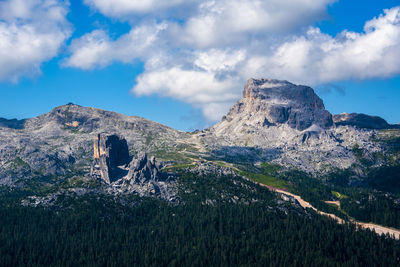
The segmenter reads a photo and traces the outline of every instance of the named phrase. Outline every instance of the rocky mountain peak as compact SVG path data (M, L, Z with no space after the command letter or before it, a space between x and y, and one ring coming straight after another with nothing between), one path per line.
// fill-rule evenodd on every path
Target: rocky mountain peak
M243 93L243 98L254 98L261 97L263 89L267 89L278 88L290 85L292 85L290 82L281 80L271 79L257 79L252 78L248 79L245 85Z
M302 131L314 125L314 127L327 128L333 125L332 116L325 108L322 100L317 96L312 88L307 86L293 84L287 81L276 80L272 79L249 79L246 83L243 93L243 99L237 102L235 106L231 109L225 119L231 121L236 117L249 117L245 120L249 122L253 121L256 124L268 127L282 124L286 124L295 129Z
M372 116L360 113L341 113L343 114L338 114L333 116L333 119L336 125L344 125L355 126L360 128L375 129L384 129L389 128L392 126L391 125L387 123L387 121L380 117L376 116Z

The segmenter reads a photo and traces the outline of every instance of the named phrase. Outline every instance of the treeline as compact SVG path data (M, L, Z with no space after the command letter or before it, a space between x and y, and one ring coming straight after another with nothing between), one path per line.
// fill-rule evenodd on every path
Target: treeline
M342 199L340 203L341 203L341 209L352 216L358 220L365 222L373 222L378 224L396 228L400 229L400 206L397 200L393 199L389 194L385 194L381 192L363 192L356 194L356 197L352 196L350 198Z
M386 226L393 227L400 229L400 166L387 166L383 167L370 169L367 176L353 184L348 180L352 172L346 171L331 176L328 181L333 189L346 195L347 197L341 199L340 202L342 210L359 221L370 222Z
M371 222L382 225L395 228L400 229L400 166L389 166L370 169L367 176L356 181L351 181L351 177L355 174L350 170L338 170L329 174L325 177L312 177L306 173L298 170L282 171L273 165L263 164L258 171L266 175L274 176L291 185L290 191L300 196L318 209L338 216L345 219L349 216L363 222ZM340 210L335 206L331 206L325 203L326 200L340 200ZM332 192L339 192L344 196L339 199Z

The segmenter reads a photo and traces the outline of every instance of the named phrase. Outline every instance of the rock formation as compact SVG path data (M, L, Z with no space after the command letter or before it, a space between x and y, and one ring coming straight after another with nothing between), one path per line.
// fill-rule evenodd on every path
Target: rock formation
M227 115L223 117L221 122L210 128L210 132L228 141L228 145L232 144L243 146L278 147L285 144L290 141L303 143L311 137L317 137L322 132L333 127L332 115L326 110L322 101L314 92L312 88L300 85L295 85L286 81L266 79L249 79L244 87L243 98L236 103L230 110Z
M154 155L158 151L175 151L181 148L175 146L177 140L183 140L190 137L189 133L182 132L160 124L138 117L125 115L90 107L84 107L72 104L56 107L51 111L36 117L23 120L14 120L0 119L0 185L15 186L23 186L25 181L38 177L52 177L56 176L86 178L98 177L111 184L127 176L132 156L128 152L128 147L133 151L145 151ZM98 135L98 133L118 133L119 136L123 136L126 141L121 138L111 137L107 134ZM95 152L98 158L94 159ZM41 179L34 179L35 182ZM94 137L98 140L94 142Z
M95 178L99 178L110 184L120 180L129 181L129 184L140 184L142 185L148 182L154 182L163 181L167 178L165 174L160 171L160 165L157 164L154 156L149 160L146 153L139 153L139 155L135 157L130 157L127 143L125 139L115 134L110 135L104 134L97 134L94 139L94 147L93 164L91 170L91 176Z
M94 154L93 156L94 160L93 165L91 169L91 176L103 179L105 181L109 184L114 181L124 176L127 173L124 169L129 162L130 159L129 154L127 143L125 139L121 139L119 136L115 135L97 134L94 139Z
M290 167L298 168L308 172L328 171L333 168L347 168L357 163L357 158L353 155L352 148L355 144L372 154L382 150L379 144L372 142L370 138L373 133L367 129L359 129L352 126L335 125L331 115L325 108L322 100L317 96L312 88L306 86L298 85L285 81L266 79L249 79L244 87L243 98L237 102L223 118L221 122L199 134L204 139L203 143L208 144L208 148L219 158L226 158L231 161L238 159L245 160L250 162L267 161Z
M157 164L154 156L148 160L146 152L136 158L133 158L129 165L129 170L127 178L132 180L137 183L143 183L150 180L158 181L159 180L163 180L164 175L160 171L160 166Z
M191 162L195 159L223 160L243 163L270 162L312 173L338 168L348 168L361 163L352 150L356 144L363 152L363 158L372 159L377 155L389 152L391 148L383 140L392 140L399 135L395 125L389 125L395 131L378 131L387 124L379 119L367 118L367 125L361 115L335 116L333 122L331 114L325 109L322 101L310 87L297 85L284 81L265 79L249 79L245 86L242 99L237 102L221 122L208 129L191 133L184 132L138 117L125 115L99 109L71 104L60 106L45 114L24 120L14 120L0 119L0 185L15 186L23 186L23 182L29 179L40 183L38 178L59 176L91 179L96 176L112 186L104 186L109 190L136 192L146 195L159 191L167 199L174 195L168 188L175 182L162 172L154 158L148 158L144 152L157 156L166 164L175 164L185 162ZM385 157L377 157L377 164L384 164ZM118 133L118 135L101 134L97 133ZM128 148L136 153L129 155Z
M360 128L375 129L385 129L390 127L390 125L385 120L380 117L376 116L372 116L364 114L354 113L341 113L343 114L334 115L333 117L333 121L334 121L336 125L344 125L355 126Z
M268 126L280 124L286 124L295 129L300 130L304 130L313 125L323 128L327 128L333 125L332 117L330 113L326 110L322 101L314 92L312 88L300 85L295 85L286 81L266 79L249 79L246 83L243 94L243 99L237 102L225 118L228 120L240 114L255 116L260 120L257 122L264 126Z

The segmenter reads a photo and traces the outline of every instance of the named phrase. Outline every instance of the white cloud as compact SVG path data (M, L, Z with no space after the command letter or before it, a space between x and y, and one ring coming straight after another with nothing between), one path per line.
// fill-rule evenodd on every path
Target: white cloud
M230 45L234 42L239 43L247 43L255 34L259 38L268 34L278 34L287 33L301 28L321 18L325 15L326 6L336 1L334 0L270 0L266 1L256 0L222 0L218 1L207 1L199 6L199 10L198 14L192 17L182 26L177 26L175 33L176 38L183 43L203 48L208 47L223 46Z
M359 33L344 31L335 38L323 33L317 28L312 28L303 36L296 37L291 41L281 44L272 55L261 57L253 55L242 70L247 75L270 76L284 78L292 81L314 85L329 82L350 79L364 79L385 77L400 74L400 62L396 59L400 59L400 6L389 10L384 10L385 14L366 22L363 33Z
M344 31L337 36L331 36L310 25L325 16L326 7L336 0L225 0L189 1L184 4L192 6L184 20L174 21L174 12L170 12L168 16L159 16L159 10L171 8L182 9L183 1L164 2L160 6L158 1L114 1L112 5L100 0L85 1L104 14L126 20L130 15L138 20L127 20L136 21L130 33L122 36L116 40L111 40L106 32L98 30L72 42L70 58L66 61L66 65L87 69L105 66L115 61L130 62L138 58L144 62L144 72L137 77L137 82L132 91L138 95L148 95L155 94L180 100L202 109L204 116L210 120L217 120L224 114L232 103L240 97L245 80L251 77L260 77L284 79L297 83L315 85L348 79L364 79L390 76L400 74L400 38L399 7L386 10L384 14L367 22L363 32ZM153 23L147 26L140 19L139 13L147 13L143 16L146 20L150 17L162 23Z
M211 47L217 45L225 45L234 41L246 42L250 34L281 33L299 29L325 16L326 6L338 0L208 0L204 1L198 0L117 0L112 1L106 0L85 0L84 2L93 9L105 15L123 20L134 21L140 20L141 16L176 18L184 19L181 23L177 23L171 29L172 38L184 44L200 47ZM170 10L166 14L161 15L161 10Z
M111 40L107 33L99 29L73 41L70 49L71 55L63 64L84 69L106 66L114 61L129 62L139 58L145 63L145 72L137 78L137 84L132 91L139 95L157 94L178 99L201 108L205 116L212 120L219 119L233 101L240 97L244 79L238 72L256 50L265 52L265 35L296 30L325 15L326 6L336 0L276 0L262 1L258 0L180 1L133 1L117 0L112 2L103 0L86 0L85 2L105 15L131 21L133 25L131 32L115 40ZM141 16L157 18L159 10L184 8L190 6L190 11L185 19L179 23L173 20L164 20L162 28L154 23L149 28L142 22L136 25ZM160 16L164 18L174 16L175 12L170 12L168 16ZM134 34L142 28L141 34ZM146 39L153 40L145 43Z
M106 0L84 0L85 3L93 8L98 10L102 13L108 16L115 17L124 17L128 15L144 13L149 13L185 4L197 1L195 0L138 0L112 0L114 1Z
M241 50L220 50L212 49L208 51L190 53L181 56L191 62L188 70L181 66L174 66L168 67L168 57L161 61L156 64L146 64L146 71L142 74L138 76L136 85L131 91L137 95L146 95L157 94L166 97L171 97L191 104L196 107L201 108L205 117L211 121L218 121L235 100L239 98L241 94L242 81L240 77L231 75L232 71L234 73L238 65L242 64L245 57L245 51ZM150 58L147 62L154 62Z
M194 106L203 108L203 112L206 117L212 120L216 120L221 118L221 111L213 112L212 109L218 106L226 106L239 97L238 93L232 92L232 88L238 86L238 80L232 77L227 77L222 80L217 79L213 73L199 70L185 70L180 67L175 67L168 69L163 69L146 72L137 78L137 85L133 88L133 92L138 95L158 94L162 96L175 98L194 105Z
M103 67L117 61L128 63L137 58L147 58L149 53L154 53L153 47L158 38L159 33L165 30L167 25L163 23L159 24L154 24L142 25L132 29L130 32L122 36L116 40L111 40L107 33L101 30L96 30L73 41L70 47L71 56L64 63L65 66L75 67L83 69L91 69L95 67Z
M219 71L225 71L234 70L238 63L242 62L246 58L246 53L244 50L230 51L218 49L212 49L208 51L197 52L195 53L196 57L193 64L205 70L218 72Z
M219 102L230 101L238 96L229 92L230 90L235 84L235 79L231 77L223 80L218 80L213 74L209 72L189 70L185 70L179 67L175 67L169 69L146 72L138 77L137 82L138 83L134 90L138 95L143 95L157 92L164 96L172 96L190 103L207 103L215 101Z
M212 120L221 116L228 109L223 105L219 106L223 108L216 108L221 102L225 103L229 102L229 97L221 101L217 100L226 95L232 96L232 103L236 96L240 95L244 82L248 77L266 77L284 79L298 83L314 85L349 79L363 79L385 77L400 73L400 11L400 7L389 9L384 14L367 22L363 33L359 33L344 31L335 38L323 33L317 28L311 28L303 35L291 37L291 41L284 42L271 50L266 51L256 46L237 49L213 49L194 52L194 58L189 58L193 69L200 68L202 76L197 72L179 72L179 79L184 80L188 85L192 80L195 84L200 82L202 86L192 86L189 91L186 86L179 86L166 80L174 81L178 78L164 70L159 72L164 82L162 87L146 83L146 78L151 78L156 81L161 78L156 75L157 71L151 70L151 75L143 74L138 81L138 85L134 88L135 92L151 94L151 93L164 94L202 107L204 115ZM217 84L205 82L205 74L209 78L222 77L223 81L236 77L235 83L224 83L222 87L218 80ZM211 96L206 102L197 98L204 94ZM188 93L185 97L181 97L184 92ZM224 90L218 90L221 86Z
M29 1L17 0L0 1L0 66L5 66L0 69L0 80L7 80L16 81L22 76L32 76L40 72L40 65L58 54L60 48L71 33L69 24L65 18L68 10L65 4L55 0L33 0Z

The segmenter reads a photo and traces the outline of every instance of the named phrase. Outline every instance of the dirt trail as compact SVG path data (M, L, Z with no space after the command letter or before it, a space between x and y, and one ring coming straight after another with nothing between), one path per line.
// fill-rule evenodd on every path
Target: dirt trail
M332 204L337 206L340 207L340 201L323 201L328 204Z
M281 193L292 197L296 199L303 208L310 208L317 212L319 214L327 216L333 219L339 223L341 224L345 222L344 220L336 216L336 215L320 211L314 207L308 202L304 200L299 196L293 194L281 189L273 188L273 187L258 183L262 186L266 187L271 190L275 192ZM371 223L365 223L357 221L353 219L349 221L360 227L366 229L374 230L376 233L381 235L384 234L390 234L390 235L395 237L395 239L400 239L400 230L387 227ZM338 205L338 202L329 202L336 205Z

